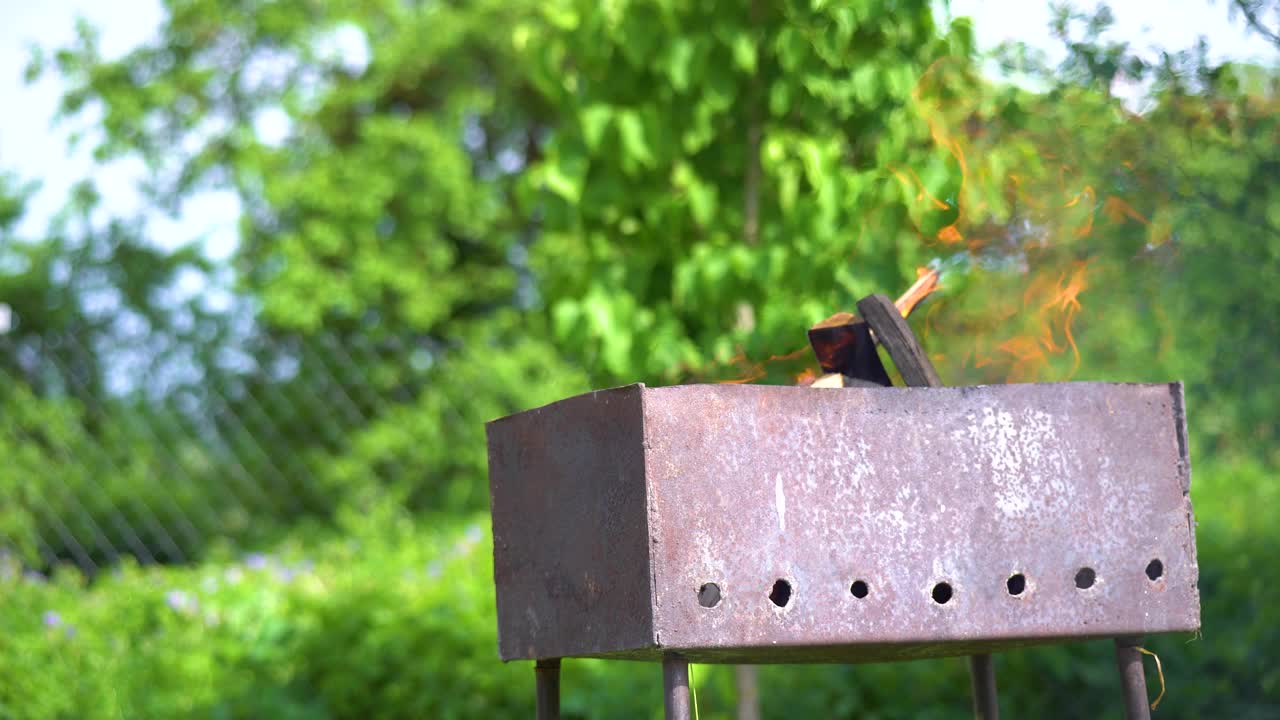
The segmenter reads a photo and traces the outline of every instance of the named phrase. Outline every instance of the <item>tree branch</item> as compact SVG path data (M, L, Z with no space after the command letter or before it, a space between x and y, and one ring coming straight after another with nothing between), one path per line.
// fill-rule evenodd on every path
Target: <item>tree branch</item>
M1267 28L1259 11L1263 6L1263 2L1252 2L1248 0L1234 0L1234 4L1244 16L1248 25L1272 43L1280 47L1280 32Z

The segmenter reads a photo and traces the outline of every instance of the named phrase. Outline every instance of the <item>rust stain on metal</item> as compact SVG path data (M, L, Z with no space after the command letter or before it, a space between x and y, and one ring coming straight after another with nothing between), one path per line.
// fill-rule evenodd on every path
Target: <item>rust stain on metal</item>
M500 649L503 659L573 656L623 657L656 660L672 649L696 662L860 662L967 654L1096 637L1195 631L1200 623L1180 385L1060 384L943 388L822 389L758 386L630 387L576 397L489 425ZM698 594L709 582L718 588L717 602L706 608ZM1145 571L1158 558L1163 573L1154 580ZM1080 588L1084 569L1092 570L1092 583Z

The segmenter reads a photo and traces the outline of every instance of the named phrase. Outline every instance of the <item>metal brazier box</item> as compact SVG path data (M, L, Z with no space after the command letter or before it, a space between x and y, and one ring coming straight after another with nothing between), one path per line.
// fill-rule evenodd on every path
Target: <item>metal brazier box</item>
M1058 383L938 388L814 388L746 385L632 386L590 393L494 421L488 427L497 607L502 659L609 657L655 660L672 651L696 663L860 662L984 653L1041 643L1198 630L1200 609L1181 384Z

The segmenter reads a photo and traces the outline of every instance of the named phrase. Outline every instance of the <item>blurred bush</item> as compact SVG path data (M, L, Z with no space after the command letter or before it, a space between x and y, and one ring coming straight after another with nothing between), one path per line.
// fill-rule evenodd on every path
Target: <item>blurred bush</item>
M86 411L75 399L39 397L22 383L11 382L0 394L5 412L0 417L0 453L7 459L0 467L0 537L16 538L12 548L31 563L61 555L85 568L111 565L125 553L151 561L181 561L187 558L179 547L185 519L213 516L227 531L237 523L220 492L220 482L204 477L203 482L161 483L154 480L166 472L157 447L126 426L112 424L95 433L86 429Z
M325 718L524 717L528 699L524 668L497 663L490 574L483 571L491 551L480 519L450 521L430 530L414 530L407 519L381 516L376 530L327 541L188 568L142 568L127 562L85 587L77 572L62 572L47 581L7 563L2 581L5 609L0 618L4 639L0 646L0 718L155 718L186 717L265 718Z

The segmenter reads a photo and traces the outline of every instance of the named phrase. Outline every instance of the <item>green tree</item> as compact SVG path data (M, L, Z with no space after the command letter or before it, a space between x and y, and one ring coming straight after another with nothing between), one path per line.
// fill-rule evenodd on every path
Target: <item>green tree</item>
M1234 0L1228 4L1233 17L1237 14L1243 17L1250 29L1280 48L1280 4L1272 0Z
M163 373L176 354L186 351L183 341L211 320L200 304L188 298L170 298L184 273L200 274L209 270L206 262L188 247L162 251L147 238L140 222L121 218L99 222L99 198L93 184L85 182L75 186L66 207L42 237L22 238L17 230L31 186L21 186L13 177L0 175L0 302L4 302L11 316L2 338L10 351L0 358L0 372L28 382L44 392L63 392L84 401L102 395L108 379L104 365L138 348L139 342L149 345L150 352L138 355L138 361L148 363L148 372Z
M1054 29L1069 52L1062 67L1023 66L1049 86L1047 92L1022 94L1019 121L983 128L999 144L1013 138L1038 149L1044 171L1025 173L1015 195L1022 215L1038 226L1051 228L1050 242L1073 261L1090 263L1076 330L1084 374L1119 379L1182 379L1188 383L1194 435L1217 451L1265 452L1276 441L1276 397L1256 391L1258 380L1280 371L1271 348L1280 343L1280 300L1275 281L1280 275L1280 153L1275 142L1280 106L1280 76L1262 67L1211 63L1205 45L1145 58L1125 43L1102 40L1113 19L1105 5L1092 15L1061 8ZM1119 80L1151 84L1140 115L1127 107L1111 91ZM1053 225L1053 218L1067 218L1073 225Z
M709 4L625 2L606 5L580 2L545 10L548 22L521 29L517 36L531 49L537 86L554 105L560 121L523 187L526 206L544 219L533 263L558 342L588 368L596 385L643 379L664 382L708 376L739 353L757 359L804 347L804 329L864 294L907 284L918 267L939 254L935 236L953 209L943 201L928 208L916 202L917 187L898 180L911 174L937 199L955 193L955 160L937 151L918 107L918 81L932 65L943 63L949 80L970 71L971 39L966 23L940 31L926 2L777 3Z
M41 237L21 237L17 229L29 190L8 175L0 176L0 295L6 321L0 331L0 454L7 459L0 471L0 537L30 562L41 566L69 560L90 571L131 554L145 561L189 559L199 552L203 536L215 527L227 527L228 498L212 491L219 485L168 487L155 479L166 475L166 463L155 441L134 421L139 413L162 425L154 394L181 390L212 358L191 344L193 336L218 341L221 325L196 300L179 296L180 277L206 271L205 262L189 249L161 250L145 239L141 224L119 220L98 223L98 199L91 184L78 185L64 211ZM119 382L124 376L149 378L149 386Z
M537 318L517 312L527 293L520 258L532 224L512 209L515 174L548 122L544 105L525 78L525 60L506 32L534 12L528 3L482 2L455 4L260 2L171 1L158 38L115 61L101 58L93 32L84 29L76 46L54 56L52 63L71 85L62 109L71 116L94 106L102 111L104 135L96 150L103 159L132 155L147 161L149 198L160 208L174 208L203 188L231 189L244 207L235 261L241 290L261 306L255 331L244 347L254 369L215 385L231 417L259 415L288 477L316 472L324 482L304 503L325 514L351 499L366 502L388 487L415 507L474 507L483 505L483 422L586 386L541 338ZM256 130L272 116L289 128L283 143L267 143ZM337 407L316 403L316 377L331 378L324 397L345 399ZM335 52L342 42L364 59ZM282 365L299 368L293 375L274 371ZM331 341L321 348L319 330Z

